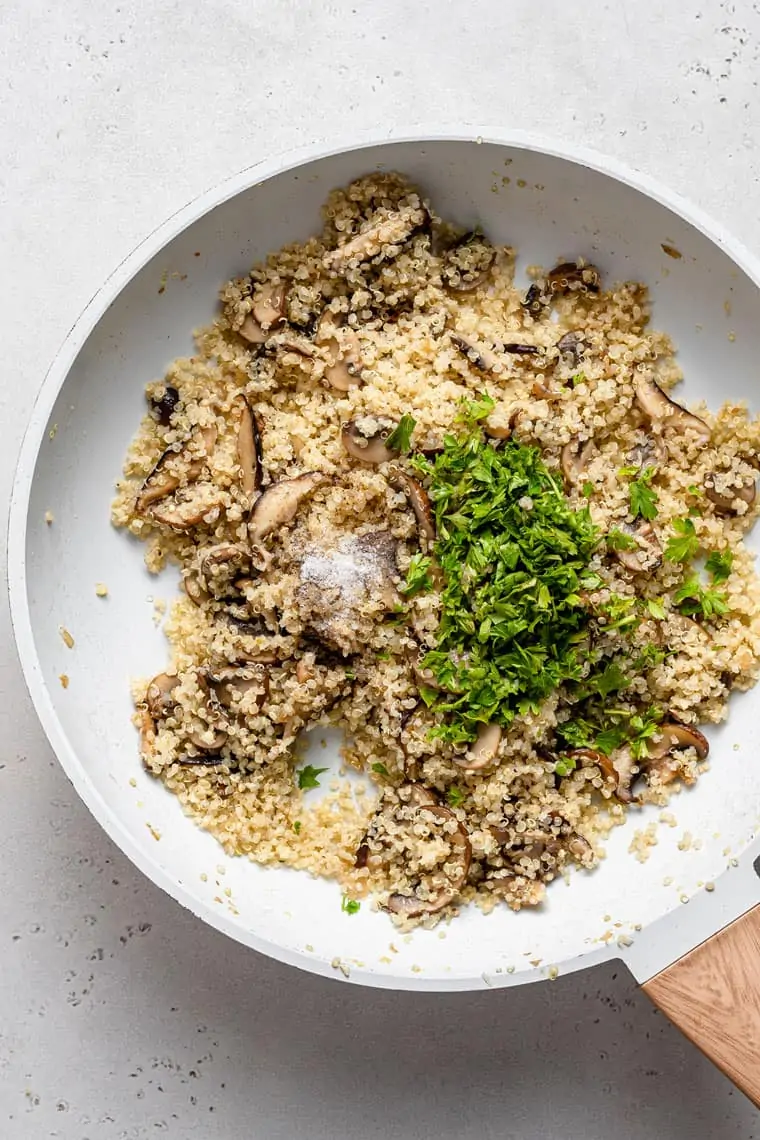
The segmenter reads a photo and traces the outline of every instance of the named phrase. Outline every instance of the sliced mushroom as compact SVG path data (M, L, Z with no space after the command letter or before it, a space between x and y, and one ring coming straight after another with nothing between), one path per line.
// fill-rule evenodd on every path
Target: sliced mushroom
M216 752L223 747L227 740L228 735L225 730L212 726L208 726L198 730L193 730L187 734L188 741L196 747L200 752Z
M583 354L584 346L583 334L576 330L571 330L564 334L557 343L556 347L561 355L569 357L574 364L578 364Z
M250 312L244 320L240 328L237 330L242 337L250 343L257 346L264 344L269 336Z
M539 316L546 306L549 298L542 287L538 282L534 282L529 287L524 297L521 302L522 307L526 309L528 313L534 316Z
M251 542L256 543L294 518L302 502L321 486L330 481L329 477L322 473L312 471L290 479L281 480L267 488L254 503L248 520L248 532Z
M267 340L271 329L285 320L287 304L287 285L284 283L270 284L263 286L253 299L252 310L247 316L238 331L243 338L255 345L264 344Z
M216 441L217 430L214 426L195 430L182 443L179 449L171 448L164 451L145 481L135 503L135 508L138 513L145 513L155 503L177 491L184 484L190 484L200 478L208 456Z
M656 470L666 464L668 457L667 447L661 437L647 434L642 442L637 444L628 454L626 458L628 465L640 470L651 467Z
M636 399L644 413L654 420L661 421L664 427L680 431L690 430L696 434L702 444L707 444L711 436L710 428L703 420L689 412L679 404L672 400L654 380L649 377L641 375L635 379L634 390Z
M387 447L386 440L398 424L387 417L373 417L366 417L366 421L353 420L343 423L341 430L341 442L344 448L351 457L369 465L378 465L396 458L399 452Z
M269 671L262 665L257 668L240 668L230 667L207 672L205 676L206 683L218 702L227 710L235 710L236 706L251 692L255 692L257 697L257 707L261 707L269 692Z
M320 318L317 329L316 339L327 351L329 359L324 375L327 382L336 390L345 392L361 384L363 364L359 339L355 331L342 325L341 318L329 309Z
M459 333L451 333L451 342L463 353L468 361L477 369L484 372L501 373L504 369L504 363L492 349L471 338Z
M716 513L729 515L737 513L737 504L741 502L750 507L754 504L756 497L756 484L754 478L749 479L738 486L727 487L724 491L716 491L716 480L718 476L711 474L704 479L704 486L705 496L716 506Z
M262 477L262 445L256 418L245 396L241 394L237 399L239 410L239 424L237 440L237 450L240 469L240 485L245 495L249 497L260 488Z
M153 506L150 511L150 517L155 521L178 531L182 531L203 525L211 525L217 521L223 504L223 498L218 488L208 483L196 483L192 487L180 488L172 496Z
M450 810L442 805L424 804L420 807L426 814L431 815L444 826L453 821L456 825L455 830L445 832L453 850L451 856L446 865L447 869L455 862L455 869L431 873L419 883L412 894L393 892L385 905L392 913L409 918L435 913L454 902L465 883L471 862L472 850L467 831ZM422 897L417 893L424 885L424 893Z
M641 519L638 524L634 526L625 523L619 524L619 529L630 537L636 544L636 548L632 550L619 549L614 552L616 559L627 569L634 573L650 572L662 564L662 547L650 523Z
M635 799L630 790L630 781L615 765L610 757L597 749L587 748L578 748L562 753L567 757L583 767L590 766L598 767L604 780L612 786L615 797L622 803L632 803Z
M419 533L429 548L435 542L436 530L433 509L429 496L420 483L414 478L399 468L392 472L392 484L405 493L414 513L417 523Z
M696 728L673 721L662 722L659 727L660 739L656 741L649 741L647 748L649 762L657 760L679 750L694 748L700 760L704 760L709 754L709 743L704 735Z
M461 767L468 771L476 771L486 767L496 759L502 736L501 727L496 723L481 725L475 740L465 754L460 757L454 757L454 761Z
M580 291L586 293L598 293L600 286L600 271L594 266L580 261L562 263L558 265L547 274L546 281L547 287L552 294L557 294Z
M326 269L339 271L348 267L352 261L363 262L374 258L388 246L398 246L404 243L428 218L427 210L420 204L408 204L386 214L378 219L371 220L362 227L359 232L342 245L323 256L323 264Z
M474 231L466 234L447 250L443 257L441 269L441 279L443 284L449 291L457 293L469 293L481 287L489 277L497 251L484 235Z
M564 478L567 486L571 487L575 486L580 482L586 467L593 445L593 440L582 442L576 439L566 444L561 450L560 463Z
M239 591L239 583L251 575L252 563L251 553L241 546L229 543L223 543L207 549L200 554L198 575L202 592L218 600L223 600L230 596L231 592Z
M153 720L160 720L170 715L176 705L172 695L179 682L179 676L171 676L166 673L160 673L151 680L146 691L145 702L149 713Z

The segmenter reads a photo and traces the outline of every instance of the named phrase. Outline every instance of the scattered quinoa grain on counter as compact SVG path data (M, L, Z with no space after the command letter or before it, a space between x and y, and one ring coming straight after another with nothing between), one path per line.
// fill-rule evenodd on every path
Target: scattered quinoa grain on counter
M69 687L70 679L68 675L64 673L59 675L59 680L63 688L66 689Z
M67 647L71 650L75 645L75 640L69 631L64 627L60 625L59 632L61 637Z
M45 512L44 520L47 525L51 525L54 521L54 514L49 510Z
M106 598L108 595L108 589L106 585L102 583L97 583L95 587L95 592L98 597L102 598Z
M760 584L743 539L757 518L760 423L734 402L714 411L672 393L681 376L668 335L652 328L645 284L607 281L584 257L531 268L527 290L514 284L515 250L439 217L433 204L401 175L375 172L329 194L321 233L275 252L221 289L219 313L196 335L197 351L148 384L146 413L128 453L112 510L113 523L145 541L147 569L158 574L169 562L180 570L182 589L163 623L171 650L165 671L134 686L141 761L228 853L335 879L344 898L382 908L404 930L454 917L470 902L485 910L539 906L552 880L596 867L608 832L645 804L661 805L704 772L710 746L700 727L726 718L731 690L751 688L760 673ZM305 730L329 724L345 733L341 764L365 773L372 793L359 797L334 771L321 780L297 753ZM657 840L654 822L633 835L630 851L643 863Z

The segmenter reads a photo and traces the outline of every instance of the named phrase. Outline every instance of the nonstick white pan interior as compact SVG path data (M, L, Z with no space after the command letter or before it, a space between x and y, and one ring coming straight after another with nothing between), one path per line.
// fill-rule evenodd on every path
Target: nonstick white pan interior
M10 567L15 626L29 686L52 744L83 798L116 841L148 875L207 921L260 950L306 968L388 987L469 988L527 980L621 953L617 943L645 937L645 928L720 875L752 840L758 823L757 750L760 692L733 697L728 723L710 733L712 764L696 788L676 796L669 807L678 826L661 825L648 862L640 865L628 851L634 831L658 819L658 809L635 811L607 842L608 857L597 870L550 886L544 907L517 915L503 907L487 918L473 908L435 931L399 936L386 916L365 905L356 916L343 913L338 885L228 857L182 813L179 803L141 769L131 714L129 678L158 672L165 662L167 643L154 622L154 599L172 599L177 575L170 570L158 580L146 574L141 546L109 527L109 505L125 450L144 410L143 385L161 374L174 356L192 351L191 331L213 315L219 284L280 244L309 235L319 226L319 206L331 188L373 168L399 169L417 180L442 214L464 225L479 223L493 240L517 246L521 267L584 255L600 267L606 278L647 281L654 297L654 323L673 335L686 378L679 399L756 403L760 345L760 295L750 276L719 245L661 203L615 178L567 158L483 141L399 142L322 157L260 181L261 170L242 176L204 203L191 207L148 242L105 288L72 334L46 381L22 455L11 529ZM332 734L319 762L338 765L337 738ZM700 849L679 850L685 831L701 841ZM75 646L65 646L59 627L70 630ZM108 585L108 598L95 597L97 582ZM663 244L680 251L680 259L665 254Z

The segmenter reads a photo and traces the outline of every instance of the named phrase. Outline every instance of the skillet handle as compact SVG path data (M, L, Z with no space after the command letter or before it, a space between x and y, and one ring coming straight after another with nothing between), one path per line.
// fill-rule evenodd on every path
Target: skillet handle
M643 984L642 988L675 1025L741 1089L756 1106L760 1107L760 905L757 905L706 941Z

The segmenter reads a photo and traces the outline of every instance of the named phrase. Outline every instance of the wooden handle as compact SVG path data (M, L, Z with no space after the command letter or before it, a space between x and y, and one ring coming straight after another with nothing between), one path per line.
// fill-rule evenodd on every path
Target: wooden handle
M654 977L642 987L651 999L686 1036L728 1076L756 1105L760 1108L760 904Z

